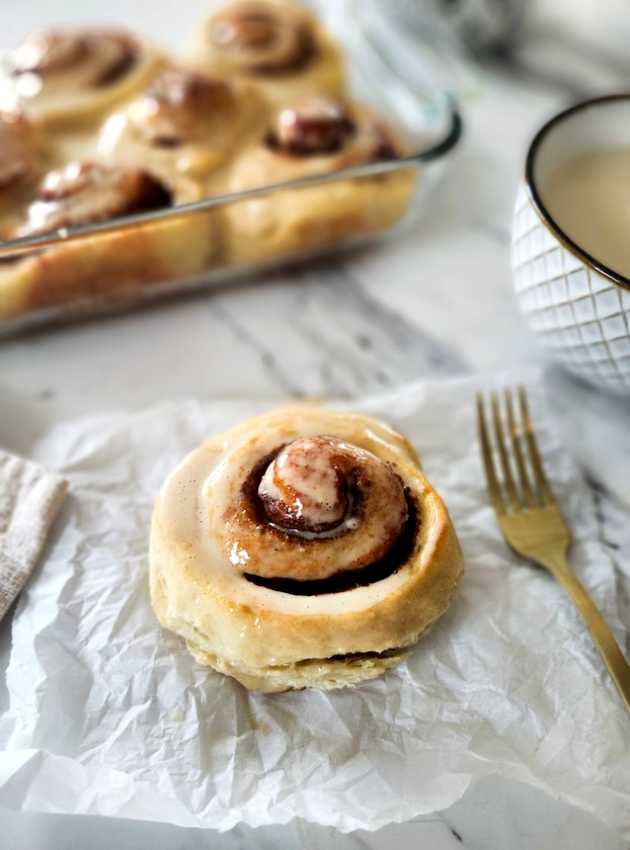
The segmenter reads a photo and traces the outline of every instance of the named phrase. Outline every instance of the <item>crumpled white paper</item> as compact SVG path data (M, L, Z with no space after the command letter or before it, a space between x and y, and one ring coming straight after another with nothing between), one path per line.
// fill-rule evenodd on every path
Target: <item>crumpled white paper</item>
M241 820L253 826L286 822L295 816L344 830L373 829L450 806L476 778L495 773L530 783L599 815L609 824L630 836L630 722L579 617L550 577L514 557L503 542L487 500L477 448L473 404L478 382L460 381L410 386L355 405L392 423L416 442L428 475L445 497L466 552L467 572L449 612L396 671L357 688L324 694L307 691L271 696L249 694L240 685L195 663L178 638L161 630L152 614L147 585L147 536L153 500L165 476L201 439L261 410L262 404L178 402L136 414L113 414L57 426L37 448L36 459L68 478L71 492L47 558L22 597L15 617L8 683L11 710L0 720L0 804L20 809L136 818L226 830ZM540 397L532 387L534 409L554 485L575 532L572 561L622 642L626 635L618 617L614 569L600 540L592 496L544 423Z

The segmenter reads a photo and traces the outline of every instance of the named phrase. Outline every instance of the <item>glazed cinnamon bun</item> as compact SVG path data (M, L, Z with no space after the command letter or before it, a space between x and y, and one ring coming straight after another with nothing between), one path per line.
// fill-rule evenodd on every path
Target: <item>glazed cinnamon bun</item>
M0 266L0 317L6 318L38 309L70 304L86 299L108 301L121 296L130 289L138 290L166 279L193 275L203 270L217 247L213 221L208 215L201 215L190 221L178 220L145 224L113 234L102 234L36 251L26 257ZM26 209L22 221L3 232L4 238L34 236L75 226L106 221L115 217L159 209L176 201L198 200L198 196L174 195L171 188L143 170L83 161L70 163L63 168L48 173L41 182L35 198Z
M330 37L313 16L300 4L286 0L236 0L217 11L204 22L196 33L191 49L191 58L194 64L212 74L230 77L241 76L254 80L267 97L275 103L281 103L298 95L316 92L339 95L344 87L344 72L340 52Z
M74 30L47 30L31 34L16 48L7 54L2 67L2 108L20 107L33 123L66 123L102 118L105 111L146 84L164 61L160 53L146 42L124 30L91 29L86 28Z
M265 119L266 109L255 87L247 82L212 78L195 71L172 68L162 72L140 96L129 103L125 109L112 115L102 129L98 145L99 154L108 160L144 166L172 181L182 176L199 180L215 174Z
M346 238L363 236L386 229L402 218L410 205L416 174L411 169L373 177L333 182L324 186L302 188L235 204L227 210L228 252L232 262L241 263L317 248ZM373 112L357 104L309 95L279 110L263 136L253 145L243 151L234 164L229 181L229 189L234 192L312 175L335 171L368 162L395 158L408 152L405 144L393 128Z
M338 413L308 405L280 409L253 419L211 439L187 457L165 483L154 510L150 548L151 602L162 625L183 637L196 660L235 678L250 689L268 692L307 687L326 689L355 684L378 675L401 660L426 629L445 612L463 569L461 549L444 504L424 476L414 449L403 437L381 423L364 416Z

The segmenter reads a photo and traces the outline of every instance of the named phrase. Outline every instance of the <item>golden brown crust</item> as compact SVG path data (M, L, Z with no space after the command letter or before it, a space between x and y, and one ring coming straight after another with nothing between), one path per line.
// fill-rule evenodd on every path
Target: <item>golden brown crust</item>
M390 651L397 658L445 611L463 568L461 550L444 504L423 475L403 437L364 416L339 414L306 405L280 409L251 421L211 440L188 457L168 481L157 501L152 524L150 560L152 602L161 623L187 639L196 656L259 690L278 690L298 686L329 687L344 683L344 667L338 656L370 656L363 672L376 674L389 664ZM216 540L212 516L216 500L222 506L225 494L223 472L234 450L252 443L263 451L270 442L283 440L296 433L309 435L328 432L376 453L395 468L417 505L418 523L411 549L403 565L381 580L341 592L303 595L278 591L248 581L237 563L227 563ZM347 684L361 678L361 664L348 667Z
M228 4L203 22L196 32L190 50L190 58L194 65L211 74L230 77L239 76L253 80L269 101L280 105L300 94L324 93L334 96L340 94L344 88L345 74L339 49L315 18L300 4L286 0L238 0Z

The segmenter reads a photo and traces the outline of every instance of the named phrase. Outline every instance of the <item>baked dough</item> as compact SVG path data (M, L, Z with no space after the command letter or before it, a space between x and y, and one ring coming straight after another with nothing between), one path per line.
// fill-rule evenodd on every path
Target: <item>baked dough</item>
M299 3L288 0L237 0L219 9L203 22L195 34L190 51L191 62L211 74L229 77L241 76L254 80L266 97L274 103L281 104L299 95L311 93L325 93L333 96L341 94L344 86L345 76L341 54L333 40L315 18Z
M0 240L37 235L52 229L100 222L142 209L187 203L404 154L407 146L385 122L369 110L343 99L344 75L339 49L306 7L290 0L236 0L214 13L197 32L192 68L177 64L146 41L126 31L103 28L57 29L34 33L0 61ZM412 196L416 173L411 169L374 178L335 181L318 188L270 193L247 202L236 202L196 215L50 246L0 263L0 319L53 307L64 308L40 317L87 312L110 300L131 303L150 289L174 289L194 277L199 283L210 268L251 265L271 259L290 259L389 228L405 214ZM86 195L70 175L75 170L102 176ZM61 184L75 184L63 197L54 197L49 171L62 175ZM161 184L163 192L151 192L148 207L145 189Z
M78 310L85 301L112 302L134 291L139 293L163 281L189 277L203 271L217 249L218 242L212 212L190 218L143 224L111 234L104 233L34 251L26 257L0 264L0 318L12 318L26 312L64 305L76 305ZM104 165L93 162L73 162L63 169L51 172L44 179L23 220L2 235L6 238L38 235L53 230L103 221L118 216L161 208L172 203L199 200L198 188L189 183L167 186L143 170Z
M464 566L457 537L443 502L424 477L416 453L406 439L379 422L361 415L338 413L308 404L279 409L248 421L208 441L190 454L167 480L157 500L153 516L150 546L150 587L153 607L162 625L182 636L197 660L239 680L247 688L267 692L306 687L330 689L373 678L395 664L446 609Z
M20 108L33 124L70 125L88 121L102 120L108 110L146 85L152 76L163 66L165 59L160 52L146 41L123 30L85 28L50 30L33 33L5 57L0 83L1 99L0 108Z
M320 248L353 237L362 237L387 229L403 217L410 206L417 172L410 169L373 177L331 182L322 186L288 190L231 205L226 212L226 238L228 259L236 265ZM354 103L307 96L278 111L266 133L240 155L235 161L229 181L229 190L235 192L308 176L331 172L372 161L397 157L408 152L404 142L386 122L369 109Z
M215 180L237 149L265 123L268 110L256 87L247 81L237 80L230 82L185 69L172 68L162 72L145 91L122 110L111 115L101 131L97 151L105 160L143 167L171 181L183 176L194 180L205 181L206 189L210 189L209 180Z

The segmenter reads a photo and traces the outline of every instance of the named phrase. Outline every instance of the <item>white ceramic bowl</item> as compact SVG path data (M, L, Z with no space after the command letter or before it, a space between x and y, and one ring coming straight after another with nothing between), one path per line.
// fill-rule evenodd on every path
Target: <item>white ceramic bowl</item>
M514 284L520 306L529 325L552 355L574 373L597 385L604 385L620 393L630 394L630 279L618 274L590 255L571 240L545 208L538 189L552 171L566 160L594 148L630 144L630 94L603 97L577 105L556 116L539 131L529 149L523 183L519 190L512 228L512 263Z

